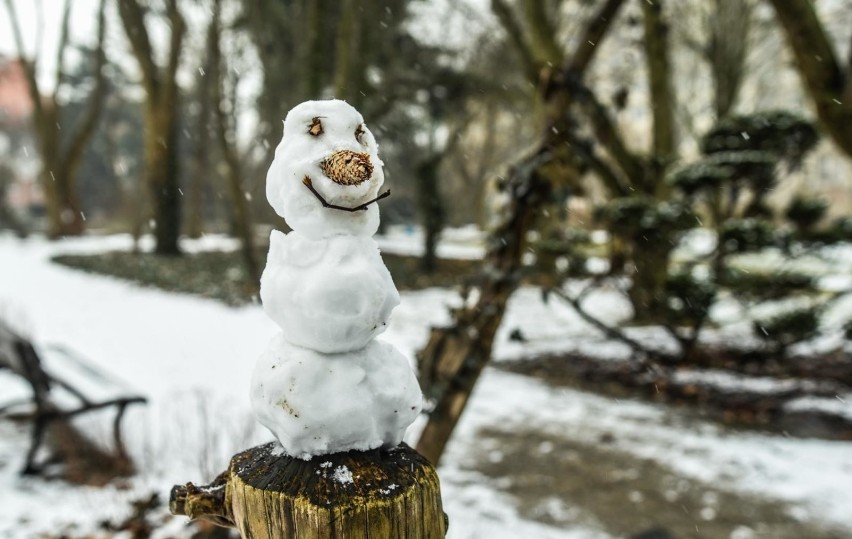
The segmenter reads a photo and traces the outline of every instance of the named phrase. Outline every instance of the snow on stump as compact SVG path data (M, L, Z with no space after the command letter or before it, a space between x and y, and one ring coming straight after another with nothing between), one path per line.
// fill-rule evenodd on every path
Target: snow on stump
M235 455L227 472L211 485L200 487L191 484L173 487L170 504L172 512L238 528L244 539L346 538L444 538L446 522L441 503L438 477L432 465L404 443L392 450L354 451L326 455L307 461L280 454L275 444L266 444Z
M439 538L445 535L447 525L441 502L439 482L433 465L401 441L406 430L422 409L422 393L408 359L391 344L377 340L400 298L373 238L379 223L378 202L390 193L378 194L384 179L377 143L358 112L343 101L306 101L289 112L284 123L284 134L267 175L267 199L293 230L289 234L273 231L260 291L265 312L280 328L256 363L251 382L251 404L257 420L271 431L278 441L235 455L228 470L209 485L200 488L190 483L172 489L171 512L238 528L244 538Z

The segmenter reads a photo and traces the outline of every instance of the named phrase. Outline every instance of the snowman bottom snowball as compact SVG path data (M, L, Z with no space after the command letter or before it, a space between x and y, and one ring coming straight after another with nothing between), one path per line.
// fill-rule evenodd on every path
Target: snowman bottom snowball
M279 333L271 342L255 366L251 384L251 404L257 420L272 432L288 455L307 460L313 456L355 450L364 451L381 447L394 447L400 443L407 428L419 414L422 406L422 397L418 382L406 358L391 344L373 340L363 349L341 354L324 354L288 343Z

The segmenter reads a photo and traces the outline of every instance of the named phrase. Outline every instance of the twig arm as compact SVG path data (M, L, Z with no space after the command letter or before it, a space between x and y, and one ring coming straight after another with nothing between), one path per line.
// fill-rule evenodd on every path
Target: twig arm
M302 182L314 195L320 202L323 207L333 209L350 212L362 211L366 211L368 206L391 195L389 189L375 198L360 205L351 208L328 203L325 199L315 188L312 184L312 180L306 175Z
M193 519L203 519L218 525L226 527L235 527L234 521L229 500L226 495L229 471L221 473L210 485L197 486L190 482L183 485L176 485L171 489L169 504L171 514L187 516Z

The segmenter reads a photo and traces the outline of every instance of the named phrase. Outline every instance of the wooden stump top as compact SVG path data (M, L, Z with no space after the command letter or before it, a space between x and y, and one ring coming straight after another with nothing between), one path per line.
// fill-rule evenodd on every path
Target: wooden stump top
M435 472L429 473L432 467L427 460L404 443L390 450L357 451L317 456L308 461L277 453L275 442L244 451L234 456L229 469L247 486L293 498L305 498L309 503L317 505L335 505L359 500L390 499L396 497L397 491L408 489L413 485L430 481Z
M434 467L422 456L405 444L389 450L357 451L318 456L308 461L277 453L277 444L271 443L247 450L233 457L228 471L208 487L174 487L172 494L172 512L232 525L238 528L245 539L346 538L398 539L444 538L447 525L442 508L439 482Z

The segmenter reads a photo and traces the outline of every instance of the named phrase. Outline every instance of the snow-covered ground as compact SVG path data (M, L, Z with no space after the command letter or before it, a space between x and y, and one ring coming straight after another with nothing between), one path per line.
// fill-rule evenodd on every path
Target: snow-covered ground
M133 409L125 420L126 440L141 471L128 487L84 488L17 476L28 438L27 431L0 420L0 538L34 537L43 532L82 535L94 531L103 519L118 520L129 512L127 502L155 489L165 496L173 483L210 481L236 451L270 439L254 422L249 410L248 391L251 367L277 329L257 305L231 308L214 301L145 288L111 278L89 275L48 262L57 252L93 252L129 246L125 237L88 238L52 244L37 238L22 240L3 235L0 239L0 313L40 343L68 346L147 396L150 404ZM665 406L626 400L615 400L572 389L550 387L540 381L492 369L484 373L440 468L446 512L451 518L450 537L526 537L587 539L611 537L601 527L582 519L551 526L525 518L501 483L477 473L469 463L483 427L529 428L591 444L605 434L614 439L611 449L655 462L681 476L733 491L786 503L791 520L820 522L852 533L852 444L730 431ZM607 342L558 301L543 303L538 289L524 288L512 299L496 348L496 359L512 359L538 351L582 350L618 358L620 345ZM461 300L453 291L433 289L405 293L383 338L411 357L427 338L429 325L449 321L447 307ZM603 291L590 296L599 316L613 322L623 316L625 306L615 293ZM8 375L0 375L0 401L18 386ZM179 534L186 520L174 518L159 535ZM520 327L528 343L509 342L508 331ZM206 245L189 245L195 249L216 248L221 242L208 239Z

